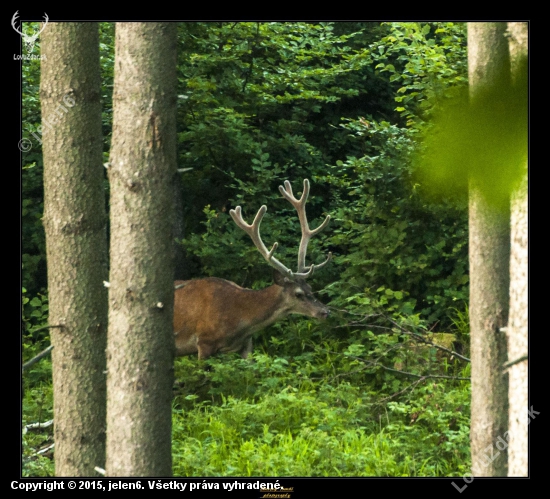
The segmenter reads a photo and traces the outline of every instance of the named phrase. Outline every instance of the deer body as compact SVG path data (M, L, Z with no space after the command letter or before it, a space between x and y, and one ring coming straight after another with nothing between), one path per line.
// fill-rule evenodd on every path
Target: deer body
M301 285L289 280L284 282L285 278L280 274L276 274L276 284L260 290L254 290L243 288L232 282L217 278L211 278L187 281L176 281L176 286L183 285L175 291L174 308L176 312L174 318L174 331L176 347L176 355L181 356L198 353L199 359L204 359L218 352L239 352L244 359L252 351L252 335L292 313L306 315L311 317L324 318L328 315L328 309L314 298L308 285L304 281Z
M243 288L232 282L217 278L210 278L175 282L174 311L174 331L177 357L197 353L200 359L205 359L218 352L239 352L244 359L252 351L252 334L293 313L321 319L328 317L329 310L314 297L310 287L305 280L315 270L324 266L331 259L331 253L322 264L305 266L305 258L309 239L329 224L330 216L315 230L309 229L305 212L305 205L309 192L309 181L305 179L303 195L299 200L294 197L290 183L285 180L285 187L279 187L282 194L297 210L302 232L298 258L298 270L294 273L273 256L277 246L276 242L269 252L261 239L259 230L261 221L267 209L265 205L261 207L251 225L243 221L240 205L229 211L235 223L248 234L261 254L274 269L275 284L259 291Z

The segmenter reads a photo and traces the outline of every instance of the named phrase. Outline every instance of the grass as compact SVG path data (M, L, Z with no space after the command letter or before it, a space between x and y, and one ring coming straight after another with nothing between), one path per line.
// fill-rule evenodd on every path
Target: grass
M305 476L461 476L470 469L469 436L469 411L470 389L468 381L411 378L368 365L360 359L373 359L373 347L380 359L380 352L388 352L387 365L393 367L402 351L397 337L390 341L387 337L375 344L378 337L360 342L351 339L306 343L300 331L290 331L285 340L266 341L270 354L258 347L251 362L229 355L216 357L201 363L194 357L177 358L175 367L176 377L180 382L174 390L172 451L174 476L275 477ZM23 424L52 419L51 363L45 358L25 373L25 389L23 401ZM51 428L38 431L27 431L23 436L24 476L54 476L53 455L37 455L37 451L54 442ZM429 369L460 376L469 376L469 367L448 359L438 362L435 357ZM409 358L406 366L408 371L427 369L425 359L418 358L416 366Z

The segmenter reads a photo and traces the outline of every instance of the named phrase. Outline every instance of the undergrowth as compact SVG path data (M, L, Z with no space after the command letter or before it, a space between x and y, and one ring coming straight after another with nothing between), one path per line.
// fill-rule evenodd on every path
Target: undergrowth
M469 470L469 381L425 378L396 380L394 375L357 370L359 361L321 349L291 358L273 357L257 352L252 363L235 358L208 360L208 370L197 370L197 360L189 358L178 361L177 378L188 380L174 399L173 426L173 455L175 476L457 476ZM397 391L383 395L376 387L381 384ZM469 366L460 373L469 375Z
M470 469L469 443L470 364L429 344L413 341L412 331L436 343L443 343L418 326L412 330L411 320L392 326L385 334L373 333L373 327L331 331L321 330L312 322L296 319L273 326L261 336L250 359L242 360L235 354L214 357L202 362L193 356L176 359L173 406L173 476L460 476ZM52 419L51 363L47 357L24 372L23 425ZM23 476L54 476L53 451L36 454L53 443L52 426L45 429L23 431ZM451 338L467 336L467 332L457 330Z

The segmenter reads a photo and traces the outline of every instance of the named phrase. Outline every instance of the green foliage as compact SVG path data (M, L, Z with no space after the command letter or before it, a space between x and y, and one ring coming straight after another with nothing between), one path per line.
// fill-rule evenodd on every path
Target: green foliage
M285 357L255 353L253 363L228 357L206 361L209 370L197 370L197 359L182 358L176 365L176 378L184 380L174 403L173 430L174 475L179 476L451 476L468 471L469 455L469 384L463 381L398 377L379 367L391 361L402 337L366 334L363 341L350 343L345 352L337 353L331 347L342 348L333 340L319 344L306 340L305 350L295 356ZM271 352L289 351L305 337L298 332L297 336L284 340L272 338ZM430 371L411 357L408 369ZM440 362L432 364L435 371L445 369ZM468 369L459 369L459 374L467 374ZM295 331L286 327L287 335Z
M419 194L422 188L411 179L410 155L414 150L414 130L401 129L386 122L377 122L360 119L342 125L354 134L356 140L363 143L367 154L360 158L350 157L344 162L338 162L324 179L340 193L335 214L336 227L332 228L329 244L339 248L341 253L335 260L340 267L341 279L328 289L334 305L352 312L370 314L381 312L407 315L418 313L430 322L442 321L444 327L448 322L448 309L468 298L467 252L467 222L464 208L453 203L429 204Z
M450 100L437 104L432 126L426 129L423 135L423 147L417 160L420 166L417 179L431 189L432 196L452 195L458 191L467 192L470 184L478 188L493 205L507 209L511 193L526 174L528 134L527 102L527 68L526 60L520 73L524 77L514 85L511 84L507 71L489 86L477 92L475 98L470 98L466 87L461 88Z
M187 253L198 261L203 272L249 285L268 282L261 258L228 216L228 209L242 204L246 218L251 219L263 203L269 207L261 232L267 245L279 241L278 257L291 267L298 239L292 210L278 194L277 187L285 179L312 179L312 190L308 211L313 227L328 212L334 217L328 229L311 243L311 260L317 263L329 249L336 255L333 265L314 277L318 285L333 282L326 291L333 305L355 312L370 313L382 309L387 313L403 314L418 313L431 322L442 321L441 327L449 326L448 309L467 298L468 286L465 206L445 201L430 206L420 195L424 186L414 179L411 158L417 149L416 139L435 96L447 95L449 88L465 80L464 24L445 23L390 23L373 30L381 39L366 38L363 30L334 37L331 23L320 26L302 22L292 27L275 23L224 23L213 25L193 25L193 30L205 29L210 36L201 39L194 30L185 34L196 37L189 43L192 64L187 70L187 92L181 109L193 115L182 120L191 127L181 135L182 147L193 146L182 156L194 159L185 166L204 165L199 172L188 174L194 197L209 189L204 228L195 226L184 242ZM379 117L389 113L389 107L357 120L363 107L344 85L358 85L354 91L365 100L364 90L374 88L379 92L395 87L387 103L407 97L407 129ZM332 100L352 100L358 104L349 118L323 103ZM336 59L321 80L326 55ZM322 88L324 99L312 97L310 90ZM315 70L296 65L296 61L307 61ZM224 50L226 40L239 40L231 43L232 51ZM212 51L212 40L220 39L218 50ZM327 38L317 45L313 41L323 33ZM221 176L224 186L212 185ZM386 74L386 88L379 83ZM310 105L321 106L317 114ZM287 100L273 97L288 94Z
M466 303L462 308L456 308L451 311L451 319L454 331L457 341L455 346L460 353L462 353L468 357L470 356L470 335L469 312L469 308Z
M108 161L108 152L110 148L113 112L112 109L112 96L114 77L114 39L115 23L99 23L99 42L100 62L102 86L102 93L101 97L102 105L102 131L104 143L104 157L106 164Z
M248 238L231 220L228 210L240 204L249 223L263 203L269 208L261 227L266 246L278 241L277 258L293 269L301 232L295 211L276 189L288 178L299 197L304 177L312 182L307 214L311 228L318 226L329 212L333 218L328 228L310 242L307 263L320 263L331 250L334 261L312 277L312 286L333 309L330 319L322 323L295 316L268 328L256 341L252 363L227 355L200 363L193 357L177 359L173 425L174 475L192 476L456 476L469 470L468 432L469 384L469 366L433 343L467 355L467 224L464 206L444 199L430 205L422 195L429 179L415 177L418 137L429 129L428 120L466 76L464 24L451 23L309 23L196 22L180 24L181 49L178 64L178 167L188 169L182 174L187 265L191 277L215 275L248 287L263 287L271 282L269 269ZM42 163L40 145L33 137L33 148L23 154L23 281L24 361L33 357L48 345L47 312L44 239L42 225ZM25 371L24 424L51 419L51 362L47 357ZM100 25L103 117L106 162L111 131L114 25ZM24 474L46 476L53 474L52 456L35 454L51 442L52 429L24 434ZM38 91L39 65L23 61L23 117L35 132L40 123ZM431 330L453 333L436 336Z
M50 125L44 123L41 114L39 91L40 79L40 59L25 60L22 63L22 95L23 141L20 147L22 154L22 284L31 294L44 293L47 285L45 237L42 219L44 209L42 143L43 135ZM100 23L100 53L102 82L103 126L105 162L107 162L110 140L112 116L112 98L114 51L114 23ZM39 30L39 23L22 23L30 32L34 29ZM35 45L33 53L40 54L40 38Z
M51 452L47 456L36 452L47 447L53 443L53 425L45 429L27 431L25 428L27 424L42 423L53 419L51 367L51 360L48 355L25 370L23 378L23 399L22 403L23 419L23 476L54 476L54 469ZM22 340L23 354L23 362L29 361L49 345L49 333L42 327L47 323L48 307L47 298L40 294L30 299L24 287L22 291L23 319L23 336Z
M44 333L44 326L48 320L48 311L49 309L47 296L40 293L33 297L29 298L27 290L22 287L22 306L23 314L22 321L24 358L26 358L25 352L28 347L32 351L37 348L40 348L43 342L49 339L48 333Z
M443 361L432 350L410 342L410 334L375 334L368 328L362 335L342 341L326 335L319 329L305 328L301 320L264 344L270 349L269 355L258 349L251 362L229 355L200 362L194 357L181 358L176 361L176 378L181 381L175 392L173 418L173 446L174 476L456 476L469 470L469 382L456 380L411 377L404 372L421 372L425 376L439 374L469 376L469 366L462 367L455 361ZM25 396L23 400L24 424L49 421L52 417L51 366L49 359L43 359L26 374ZM41 456L35 452L52 444L52 428L24 431L24 476L53 476L52 454ZM404 373L397 377L388 367Z
M30 293L43 292L46 285L45 258L45 237L42 223L43 203L43 197L42 174L43 170L42 153L42 134L39 92L40 74L40 61L36 59L24 60L22 62L22 141L20 147L22 154L22 190L23 194L22 207L22 276L23 286L28 289ZM40 42L38 38L34 48L33 54L40 54ZM39 31L39 23L22 23L30 30L29 24L35 24Z
M363 101L372 84L381 87L379 80L367 78L372 73L363 50L354 50L350 45L356 33L341 29L335 34L334 23L245 23L186 23L181 26L182 49L180 53L179 126L179 167L194 168L184 176L184 197L188 202L189 231L202 232L196 221L201 219L202 200L207 198L213 210L225 212L232 206L239 180L249 185L249 192L274 199L278 197L277 184L286 178L304 179L324 170L326 162L335 159L335 149L341 149L345 136L337 127L341 116L355 117L358 110L365 109Z
M44 359L39 363L32 366L30 374L26 374L22 407L23 413L23 435L22 476L55 476L51 450L46 454L39 454L38 452L49 447L53 442L53 425L43 429L26 429L27 424L44 423L53 419L53 398L51 380L51 362Z
M389 32L369 45L372 63L381 74L387 74L395 88L394 99L399 105L396 109L406 120L406 128L368 114L366 118L345 120L340 127L349 132L350 147L361 153L337 162L323 178L337 193L335 221L341 225L334 229L329 244L339 248L340 256L335 259L343 277L327 290L335 305L357 313L407 315L418 313L430 322L438 322L444 328L450 325L449 309L468 297L467 252L467 222L464 202L438 198L437 204L427 202L424 197L425 187L415 176L414 158L418 149L417 138L428 126L425 120L433 113L434 104L447 96L466 79L465 25L452 23L387 23Z
M390 81L399 85L396 91L395 101L400 105L395 109L406 118L408 126L418 126L420 119L426 119L434 104L447 96L450 89L467 82L466 23L441 22L429 23L408 22L402 23L388 23L390 30L389 34L371 45L372 57L378 71L388 73Z

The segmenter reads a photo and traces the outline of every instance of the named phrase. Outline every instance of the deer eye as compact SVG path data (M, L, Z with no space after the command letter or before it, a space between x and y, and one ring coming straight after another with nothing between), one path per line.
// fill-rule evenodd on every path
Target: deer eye
M305 294L303 290L299 288L298 287L295 291L295 296L300 299L304 297Z

